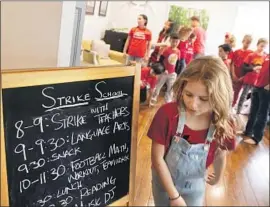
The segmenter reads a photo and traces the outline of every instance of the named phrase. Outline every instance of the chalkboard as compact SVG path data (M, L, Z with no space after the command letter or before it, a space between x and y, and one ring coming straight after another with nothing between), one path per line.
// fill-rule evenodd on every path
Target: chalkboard
M16 206L100 206L108 205L128 194L129 188L130 155L131 139L132 102L134 76L115 78L34 86L3 89L3 113L9 194L9 202L11 207Z

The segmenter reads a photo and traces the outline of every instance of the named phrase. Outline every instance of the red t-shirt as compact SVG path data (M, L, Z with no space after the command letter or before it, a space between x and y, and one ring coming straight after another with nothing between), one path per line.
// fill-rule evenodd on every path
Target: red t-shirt
M179 42L178 46L179 51L180 49L181 59L185 59L186 58L186 54L188 46L188 40L186 41L180 41L180 44Z
M136 27L135 27L131 29L129 33L130 39L128 50L128 53L129 55L143 58L144 57L147 50L147 42L152 40L152 35L151 31L146 28L140 29L142 28Z
M187 65L188 64L193 60L193 56L194 54L192 42L189 42L187 48L185 60Z
M173 102L164 105L159 109L154 118L147 134L149 138L155 141L160 144L165 146L165 150L167 154L171 141L171 140L176 133L178 123L179 115L178 109L177 107L177 103ZM189 143L194 144L204 143L208 133L208 129L195 131L191 129L186 125L184 127L183 135L189 135L189 140L188 138ZM217 143L214 141L211 142L206 164L207 167L213 163L214 159L215 152L217 148ZM231 150L235 149L235 139L225 139L224 146L220 146L221 149Z
M198 27L194 29L194 34L196 35L196 39L194 43L194 53L197 54L204 54L205 50L206 33L205 32L203 28L199 27Z
M228 55L228 59L231 60L233 59L233 53L235 53L231 50Z
M249 54L244 61L244 63L254 66L258 65L262 65L266 56L265 54L261 55L255 52L250 54ZM257 82L258 75L259 74L254 71L250 72L249 72L244 76L243 83L246 84L250 85L255 86L256 80Z
M265 59L264 63L263 64L260 72L258 76L258 78L255 85L257 87L264 87L269 84L269 74L270 70L269 65L269 54Z
M232 61L235 67L235 74L239 79L242 75L242 69L243 63L245 59L249 54L253 52L252 50L247 50L239 49L233 52Z
M167 47L163 52L162 56L164 56L164 64L165 68L168 72L170 74L175 72L175 68L176 66L177 60L180 60L181 56L179 49L177 48L173 50L171 47Z
M231 59L227 58L228 59L223 59L223 61L229 70L230 68Z
M141 89L146 87L146 85L150 85L150 88L153 89L155 88L157 80L157 77L156 76L152 76L150 73L151 69L150 67L145 67L141 69L141 80L144 84L144 86L141 86Z

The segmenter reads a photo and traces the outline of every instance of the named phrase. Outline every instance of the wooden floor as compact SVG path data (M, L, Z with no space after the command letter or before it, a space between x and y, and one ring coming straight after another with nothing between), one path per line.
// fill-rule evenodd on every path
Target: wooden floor
M207 189L205 203L206 206L269 206L269 129L262 142L257 146L247 145L239 140L236 150L228 155L228 159L225 176L217 186L207 186ZM158 108L160 107L161 103L154 108L142 107L141 106L139 118L139 140L138 147L136 192L135 205L138 206L154 206L151 189L151 161L150 157L151 151L151 141L147 136L147 131L154 115Z

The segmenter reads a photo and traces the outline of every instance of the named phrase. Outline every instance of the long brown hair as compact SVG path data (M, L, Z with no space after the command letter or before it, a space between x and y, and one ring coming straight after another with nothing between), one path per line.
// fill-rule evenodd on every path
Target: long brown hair
M212 56L203 56L192 61L182 73L176 81L173 88L175 96L177 102L180 107L183 103L182 94L183 90L186 85L188 81L201 81L207 87L209 95L209 100L210 104L213 109L213 118L212 122L215 126L216 130L214 135L215 139L219 145L223 145L225 139L234 137L235 134L233 118L232 118L231 114L233 95L233 91L231 78L228 70L221 58Z

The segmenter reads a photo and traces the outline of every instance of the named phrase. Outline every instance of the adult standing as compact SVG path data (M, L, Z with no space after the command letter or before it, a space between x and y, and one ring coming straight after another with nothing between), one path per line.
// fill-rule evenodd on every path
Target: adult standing
M138 25L137 27L133 27L130 31L123 50L124 55L127 57L127 64L130 64L130 60L131 61L141 62L143 60L148 62L151 45L152 34L150 30L146 28L147 26L148 21L148 17L144 14L140 14L138 17L137 21Z
M195 16L194 16L190 18L191 22L191 26L193 29L193 33L195 34L196 38L194 44L194 59L201 56L205 55L205 50L206 34L205 30L200 26L200 21L199 17Z

